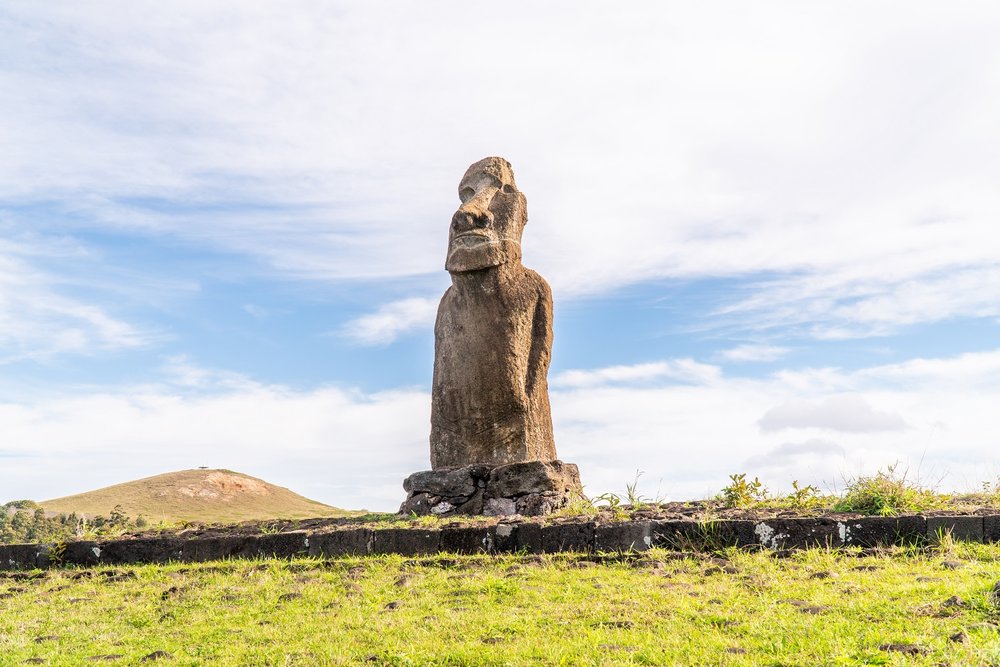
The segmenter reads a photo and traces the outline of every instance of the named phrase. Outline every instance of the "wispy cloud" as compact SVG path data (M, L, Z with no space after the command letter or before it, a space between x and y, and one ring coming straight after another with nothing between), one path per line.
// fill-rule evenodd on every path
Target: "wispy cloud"
M759 345L748 344L742 345L722 351L719 356L728 361L743 362L767 362L774 361L788 354L789 348L777 346Z
M817 428L844 432L865 433L902 430L907 428L905 421L897 414L875 410L862 396L854 395L830 396L817 403L807 401L793 400L773 408L763 415L759 422L760 428L764 431L777 431L787 429Z
M559 374L551 380L550 386L562 388L580 388L619 383L632 383L657 380L661 381L666 380L685 383L704 383L720 377L720 371L718 367L697 362L690 358L633 365L622 365L593 370L570 370Z
M33 266L30 260L33 248L7 241L0 241L0 364L29 359L42 359L61 354L92 354L101 350L141 347L151 342L155 335L110 314L102 307L60 293L56 283L65 282L65 277L57 279Z
M438 304L437 300L415 297L393 302L384 305L374 312L357 318L345 323L339 331L341 335L361 345L384 345L392 342L405 333L418 328L428 327L433 324Z
M847 473L869 472L900 460L947 474L946 489L969 490L1000 473L995 460L996 407L1000 394L995 366L1000 363L1000 349L979 355L979 372L968 358L957 357L920 361L920 374L927 382L895 384L901 368L916 372L910 363L840 373L841 382L864 400L855 411L836 410L835 441L826 436L789 440L785 430L760 430L759 421L775 407L803 399L825 416L824 406L837 408L844 388L830 389L829 372L751 379L708 373L680 384L667 372L650 381L650 372L592 369L587 385L555 388L551 394L559 456L579 464L589 492L617 489L643 469L643 494L659 489L673 498L698 497L718 492L732 472L760 473L775 491L794 480L827 488ZM9 498L55 496L172 469L205 465L241 469L334 504L392 510L402 499L401 479L411 472L428 467L429 394L422 391L364 392L325 387L303 390L261 383L223 371L197 368L184 359L174 360L158 384L85 390L24 398L15 393L0 400L0 423L4 423L5 477L3 491ZM871 429L871 415L897 415L909 429ZM18 457L27 453L42 457L44 465ZM92 472L84 481L78 473L83 461ZM634 377L648 378L641 382L622 381Z
M994 82L1000 10L983 4L941 18L931 4L910 3L904 16L892 5L833 12L812 6L728 7L725 21L707 6L602 8L568 14L562 3L510 5L533 13L530 27L515 9L498 15L491 7L439 4L437 9L397 6L392 22L368 5L328 7L304 2L278 7L179 2L153 20L149 11L22 5L4 10L3 85L20 93L0 104L9 131L0 165L0 195L16 203L49 202L64 214L31 224L173 235L263 259L272 269L300 278L339 280L397 278L439 272L456 180L471 161L498 151L512 160L532 204L524 257L551 281L558 298L590 295L650 279L777 275L778 280L753 282L746 296L708 319L744 328L790 326L821 338L881 335L912 324L956 317L996 317L998 250L989 240L1000 212L996 158L980 150L1000 140L992 111L1000 103ZM519 47L504 54L509 104L495 104L496 81L477 75L475 60L456 56L515 39ZM565 114L567 108L590 108L587 114Z

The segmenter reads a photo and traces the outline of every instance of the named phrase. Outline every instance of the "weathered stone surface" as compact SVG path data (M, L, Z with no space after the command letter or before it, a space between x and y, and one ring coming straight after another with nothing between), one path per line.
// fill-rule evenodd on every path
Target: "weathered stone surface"
M483 489L478 489L468 500L463 503L459 503L455 506L454 513L460 515L482 515L484 512L484 494Z
M757 543L753 530L753 522L745 521L703 521L681 520L660 520L651 522L651 545L674 550L708 550L734 546L746 546Z
M435 498L429 494L425 493L411 493L407 499L402 503L398 513L405 515L413 514L422 515L426 515L431 514L435 505L434 502Z
M552 336L552 300L550 287L540 276L522 265L520 241L527 218L526 198L517 189L510 164L500 157L490 157L471 165L458 186L461 204L451 220L446 268L452 275L452 284L440 301L435 328L435 357L432 395L431 468L436 469L476 464L495 466L514 462L556 459L547 386Z
M983 542L983 516L928 516L926 520L927 539L936 539L939 535L950 534L955 541L964 541Z
M523 523L500 523L495 526L493 538L493 551L499 553L542 553L542 527L539 523L525 522Z
M568 493L558 493L557 492L540 494L534 493L518 497L515 501L515 513L524 516L542 516L550 514L568 504L569 498Z
M422 493L441 496L471 496L477 489L477 481L482 482L488 473L488 468L484 466L464 466L459 468L448 468L414 473L404 480L404 490L410 493Z
M984 542L1000 542L1000 515L994 515L987 515L983 517L984 527Z
M566 506L573 496L582 492L577 466L559 461L532 461L496 467L478 466L415 473L408 478L404 488L409 488L409 495L400 508L400 514L437 515L441 516L486 514L492 516L542 516Z
M843 536L843 543L848 546L856 546L870 548L881 546L888 546L896 544L898 538L896 529L897 519L893 517L862 517L855 519L850 519L839 522L842 528L837 528Z
M516 505L514 499L506 498L489 498L484 501L484 514L488 516L511 516L516 514Z
M842 524L832 519L824 518L798 518L796 519L773 519L757 522L754 527L758 542L763 547L774 550L789 549L802 549L812 547L838 547L843 545Z
M186 541L178 538L142 538L140 539L107 541L99 544L101 562L126 564L133 563L161 563L180 560L182 552L186 545L199 540Z
M494 526L445 526L440 532L440 550L447 552L465 554L487 553L492 549Z
M89 566L98 564L100 561L100 556L102 552L97 542L93 541L67 542L65 551L63 555L63 562L66 564Z
M439 548L440 531L399 528L373 530L372 553L379 554L399 554L409 556L432 554L437 552Z
M241 557L251 557L255 554L253 548L248 546L249 536L223 536L219 537L199 538L186 541L181 547L179 559L188 562L196 562Z
M758 543L755 531L755 522L747 520L713 520L703 521L681 520L660 520L651 522L650 533L651 545L676 550L709 550L730 547L749 547Z
M352 555L366 555L371 552L373 537L373 529L360 527L362 528L347 528L321 533L312 533L309 537L309 555L315 557L332 557Z
M562 493L581 490L580 478L577 466L556 460L550 461L531 461L495 467L490 472L486 487L489 495L495 497L516 497L529 494L541 494L553 492Z
M731 547L745 548L756 544L756 535L754 531L754 522L747 520L720 520L712 523L711 536L720 547Z
M595 531L595 522L574 522L568 523L547 525L542 527L542 548L545 553L552 553L566 551L589 552L593 550Z
M599 524L595 527L594 549L599 552L614 552L645 551L651 547L651 523L647 521L630 521L621 523Z
M292 532L264 535L259 537L256 547L258 551L256 555L263 557L290 558L307 554L309 546L309 534L305 531L290 531Z
M49 563L46 549L41 545L5 545L1 547L3 556L0 562L0 569L20 570L31 569L38 567L47 567Z
M511 553L517 551L516 542L516 535L517 525L512 523L505 523L501 522L494 527L493 538L492 551L496 553Z
M895 531L896 535L896 544L901 545L914 545L926 543L926 521L925 517L918 515L896 517Z

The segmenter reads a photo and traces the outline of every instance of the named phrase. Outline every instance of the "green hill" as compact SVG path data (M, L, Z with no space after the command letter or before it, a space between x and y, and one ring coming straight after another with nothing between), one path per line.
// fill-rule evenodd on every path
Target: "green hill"
M168 473L115 485L80 494L38 502L48 512L108 517L115 506L121 506L129 517L135 518L141 515L153 522L162 521L170 522L187 521L210 523L231 523L243 521L277 519L297 519L353 515L359 513L333 507L308 499L289 490L237 472L219 469L195 469Z

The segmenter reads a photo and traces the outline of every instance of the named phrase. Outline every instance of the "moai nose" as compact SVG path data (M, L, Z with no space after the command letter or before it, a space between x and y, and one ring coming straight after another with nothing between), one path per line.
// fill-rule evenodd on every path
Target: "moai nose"
M462 206L454 215L452 221L452 226L455 231L460 233L490 226L492 223L492 214L488 211L482 210L476 207Z

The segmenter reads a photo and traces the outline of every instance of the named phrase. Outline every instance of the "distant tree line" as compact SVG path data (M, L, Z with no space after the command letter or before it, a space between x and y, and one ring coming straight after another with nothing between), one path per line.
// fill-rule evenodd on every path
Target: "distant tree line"
M75 513L47 516L45 511L32 500L15 500L0 506L0 544L39 543L52 543L99 537L114 536L147 527L148 523L141 515L134 520L130 519L120 505L115 506L109 516L83 517Z

